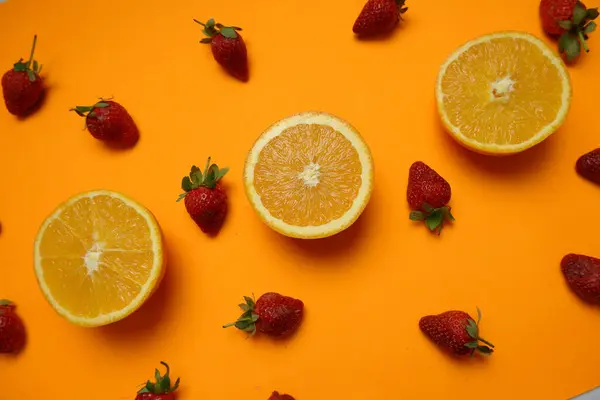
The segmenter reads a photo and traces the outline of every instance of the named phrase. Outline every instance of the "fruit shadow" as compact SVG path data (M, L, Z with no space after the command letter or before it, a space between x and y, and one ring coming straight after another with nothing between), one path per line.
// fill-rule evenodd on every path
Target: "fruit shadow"
M360 250L360 243L367 237L368 221L372 216L374 208L377 208L377 190L375 189L367 206L357 220L349 227L343 231L330 237L319 239L302 239L290 238L273 232L273 234L278 236L280 240L284 242L283 245L287 247L291 247L295 250L297 249L311 257L318 258L327 258L334 257L342 253L346 255L351 252L355 252Z
M175 261L167 250L166 270L160 285L147 301L137 310L132 314L122 320L116 322L99 328L100 333L111 341L122 342L127 345L140 342L145 338L149 338L155 335L155 328L164 322L163 318L168 311L171 295L174 289L173 278L174 265Z
M466 148L453 139L443 126L436 111L436 126L439 133L443 138L443 147L449 151L454 158L466 161L466 164L470 164L478 169L496 176L509 176L534 174L537 173L546 166L550 165L552 160L556 158L556 154L559 150L557 144L558 140L557 136L563 134L562 129L560 129L548 138L532 148L516 154L510 155L497 156L480 154Z

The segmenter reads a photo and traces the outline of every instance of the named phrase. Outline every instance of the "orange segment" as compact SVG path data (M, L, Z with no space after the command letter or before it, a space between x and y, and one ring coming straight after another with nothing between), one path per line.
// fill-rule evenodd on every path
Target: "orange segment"
M366 206L371 193L373 168L371 156L367 146L356 130L344 121L325 113L301 113L285 119L270 127L258 140L249 154L245 169L245 180L248 197L258 213L267 224L279 232L292 237L311 238L330 236L350 226Z
M563 122L570 106L571 94L570 80L562 60L540 40L530 34L515 32L503 32L484 36L471 41L456 50L441 67L436 88L436 97L442 121L452 136L462 144L476 151L494 154L504 154L522 151L542 141L555 131Z
M140 307L157 286L164 271L164 264L160 228L151 213L144 207L119 193L104 191L95 191L81 194L73 197L63 204L42 224L35 243L35 271L41 288L47 299L57 312L72 322L84 326L96 326L103 325L122 319Z

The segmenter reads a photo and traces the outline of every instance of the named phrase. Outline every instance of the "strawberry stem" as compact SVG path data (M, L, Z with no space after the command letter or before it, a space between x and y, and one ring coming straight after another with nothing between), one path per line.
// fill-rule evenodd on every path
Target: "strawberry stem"
M27 63L27 69L31 69L31 67L33 60L34 53L37 41L37 35L34 35L34 39L33 44L31 50L29 59Z
M477 339L482 342L491 347L491 348L495 348L495 346L493 344L486 340L480 337L477 338Z
M579 38L582 45L586 53L590 51L587 45L584 34L582 30L579 30L578 33Z

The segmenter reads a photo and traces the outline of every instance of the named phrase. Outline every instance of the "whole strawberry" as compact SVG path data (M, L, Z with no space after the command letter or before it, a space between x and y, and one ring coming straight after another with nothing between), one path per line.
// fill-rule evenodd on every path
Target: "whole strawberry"
M174 393L178 388L181 380L178 378L173 386L171 386L170 369L166 363L161 361L161 364L166 367L166 372L164 376L161 376L158 369L155 370L155 378L156 382L147 381L146 385L137 393L135 400L172 400L176 398Z
M573 292L583 300L592 304L600 304L600 259L588 256L575 254L568 254L561 260L561 269L567 283Z
M185 198L186 210L203 232L210 234L216 234L220 229L225 218L228 208L226 191L220 183L220 181L230 169L226 168L221 169L215 164L211 164L210 156L207 161L204 173L196 166L192 166L189 176L184 177L182 181L182 188L185 192L178 197L178 202Z
M302 320L304 305L302 301L291 297L281 295L281 294L270 292L263 294L255 303L254 299L246 296L244 297L245 303L239 305L243 312L240 318L235 322L222 326L225 328L233 326L248 333L252 336L258 331L267 335L274 337L285 337L290 335L297 330Z
M234 77L244 82L249 79L249 75L246 45L240 33L241 28L233 26L224 26L219 23L215 23L215 19L209 19L206 24L194 19L194 21L204 27L203 32L207 37L199 41L202 43L211 44L211 48L214 59L230 74Z
M133 146L139 140L139 132L137 127L131 116L123 106L113 100L102 100L91 106L77 106L70 111L75 111L79 116L86 118L86 127L93 137L106 143L112 145L127 147Z
M295 400L292 396L285 394L280 394L276 391L274 391L268 400Z
M428 336L433 342L454 354L459 356L469 354L473 355L476 350L480 353L485 355L489 355L493 353L494 345L479 336L479 323L481 319L481 312L477 308L478 318L476 323L470 315L462 311L448 311L437 315L433 315L422 317L419 322L419 326L422 332ZM481 341L484 345L480 344Z
M21 319L15 311L16 306L11 302L7 300L0 300L0 353L17 353L22 349L25 343L25 330L24 325Z
M448 182L435 171L424 163L419 161L412 164L409 170L409 174L407 192L407 198L411 211L409 218L414 221L425 221L426 226L432 231L439 233L441 232L445 220L455 221L451 212L451 208L447 205L451 198L451 188Z
M29 59L25 64L21 58L12 68L4 74L1 82L5 104L8 111L13 115L22 117L31 113L39 103L43 96L45 89L43 80L39 75L41 71L42 67L33 57L37 39L35 35Z
M360 36L373 36L387 33L393 30L402 18L401 15L405 13L409 8L404 7L405 0L368 0L354 24L353 28L353 32Z
M600 149L595 149L583 155L577 160L576 165L576 170L579 175L588 180L597 184L600 184Z
M541 0L539 8L539 13L543 28L546 33L553 36L560 35L559 42L559 52L565 55L567 61L572 62L580 55L582 46L586 52L590 52L586 42L588 35L596 29L596 23L592 21L598 17L599 13L597 8L589 9L581 2L576 0Z

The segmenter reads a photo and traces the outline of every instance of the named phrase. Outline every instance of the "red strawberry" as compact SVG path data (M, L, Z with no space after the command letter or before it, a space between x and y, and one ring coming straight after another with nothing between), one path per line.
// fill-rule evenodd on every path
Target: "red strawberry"
M33 58L35 48L38 36L34 36L34 40L29 59L25 64L22 59L15 63L13 68L5 73L2 78L2 86L3 94L7 110L12 114L18 116L25 116L31 113L39 103L43 96L45 88L43 80L39 75L42 68Z
M268 400L295 400L292 396L285 394L280 394L276 391L274 391Z
M588 256L575 254L568 254L561 260L561 269L567 283L573 292L583 300L592 304L600 304L600 259Z
M429 229L433 231L441 232L445 220L455 221L450 208L447 204L451 198L451 188L448 182L435 171L424 163L419 161L412 164L409 171L409 175L407 193L407 200L412 211L409 215L409 218L414 221L424 221Z
M216 164L211 164L211 160L209 156L203 175L201 170L196 166L192 166L189 176L184 177L182 181L182 188L185 192L178 197L177 202L185 198L186 210L203 232L210 234L216 234L220 229L225 218L228 208L226 191L219 182L225 175L229 169L225 168L220 169Z
M156 382L147 381L146 385L139 391L135 399L136 400L172 400L176 398L174 393L178 388L181 380L178 378L173 386L171 386L171 380L169 375L170 369L166 363L161 361L161 364L166 367L166 372L164 376L161 376L158 369L155 370L155 378Z
M86 127L93 137L112 145L128 147L132 146L139 140L139 132L137 127L131 116L123 106L113 100L101 100L92 106L77 106L70 111L75 111L79 116L86 118Z
M479 323L481 319L481 312L477 308L478 318L477 323L466 312L460 311L448 311L437 315L433 315L422 317L419 322L419 326L422 332L426 334L434 343L448 350L455 355L460 355L473 354L476 350L485 355L493 353L494 345L479 336ZM486 344L482 346L479 342Z
M0 300L0 353L17 353L22 349L25 343L25 329L22 320L15 311L16 306L11 302L7 300Z
M582 46L586 52L589 52L586 41L588 38L588 34L592 33L596 28L596 23L592 21L598 17L599 13L597 8L589 9L581 2L576 0L541 0L539 8L539 13L544 31L548 34L556 36L560 35L559 42L559 52L566 56L567 61L572 62L580 55Z
M368 0L354 24L353 28L353 32L360 36L371 36L383 34L392 31L402 18L401 15L409 9L404 6L405 0Z
M224 26L213 19L211 19L204 23L194 19L194 21L204 27L203 32L208 37L199 41L206 44L210 43L214 59L229 73L236 78L244 82L249 79L247 52L246 46L242 36L238 33L243 29L233 26Z
M576 165L576 170L579 175L595 183L600 184L600 148L591 151L583 155L577 160Z
M252 337L257 331L275 337L285 337L290 335L296 331L300 324L303 316L304 305L302 301L291 297L281 295L281 294L270 292L263 294L255 303L254 299L246 296L244 298L245 302L239 305L243 312L241 316L235 323L231 323L222 327L226 328L232 326L249 333Z

